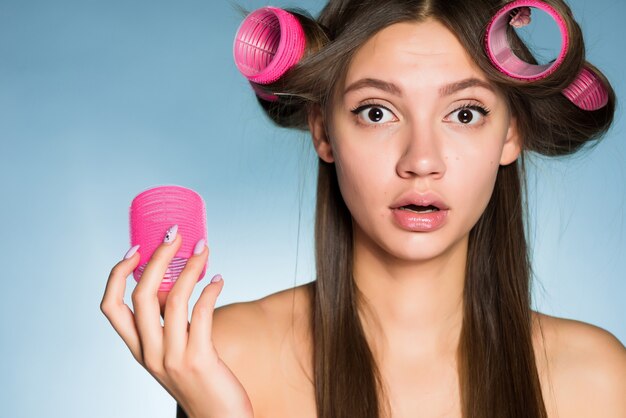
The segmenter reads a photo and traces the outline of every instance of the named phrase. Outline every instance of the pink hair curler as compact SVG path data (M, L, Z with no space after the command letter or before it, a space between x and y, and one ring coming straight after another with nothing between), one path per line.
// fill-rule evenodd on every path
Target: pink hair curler
M518 0L507 4L499 10L489 23L486 34L486 51L491 61L498 70L510 77L521 80L532 81L543 79L553 73L564 61L569 45L569 37L565 21L552 6L538 0ZM554 19L558 26L561 34L562 44L560 52L556 60L550 64L538 65L525 62L515 55L508 41L506 30L511 20L511 11L524 7L532 7L537 8L547 13ZM596 110L606 105L608 101L608 93L601 81L590 69L584 68L574 81L562 92L570 101L580 108L586 110Z
M235 63L240 72L251 82L264 85L275 82L301 59L305 51L306 40L304 31L299 21L294 15L276 7L264 7L249 14L241 24L236 35L233 48ZM256 89L254 91L263 99L271 101L277 100L277 96L263 93Z
M182 245L171 261L160 285L159 291L170 291L192 254L196 243L203 237L207 243L206 213L205 204L201 196L193 190L175 185L169 186L160 186L148 189L137 195L133 200L129 210L131 247L140 244L140 259L138 267L133 271L133 276L138 283L141 278L143 272L154 251L161 245L168 229L174 225L178 225L178 230L183 237ZM202 279L206 272L206 264L198 280Z
M564 95L581 109L591 111L599 109L605 106L608 102L608 93L603 84L593 72L586 68L585 67L573 82L568 87L563 90Z

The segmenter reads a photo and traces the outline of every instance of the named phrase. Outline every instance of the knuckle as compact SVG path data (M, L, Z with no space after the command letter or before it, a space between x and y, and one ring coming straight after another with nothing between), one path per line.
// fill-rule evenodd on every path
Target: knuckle
M128 260L123 260L113 266L109 274L109 278L117 277L120 276L127 277L130 273L132 271L130 265L124 262Z
M135 360L140 364L145 366L143 358L141 353L140 350L137 353L135 350L131 350L131 352Z
M192 257L188 260L187 265L188 268L200 271L202 269L206 262L208 257L208 254L205 250L204 254L197 255L193 257Z
M180 361L177 359L171 357L173 356L166 356L163 363L164 367L164 371L169 375L180 375L182 371L182 367Z
M184 295L179 292L172 291L167 298L166 306L166 310L179 310L187 306L187 301Z
M186 363L186 369L192 374L199 374L206 369L206 365L204 361L201 356L197 355L192 355L187 358Z
M132 293L131 298L131 300L134 306L136 306L139 304L140 304L142 298L141 297L136 290Z
M112 307L110 302L106 301L103 300L100 305L100 309L103 314L107 317L109 317L113 310L113 307Z
M194 259L192 256L187 262L184 268L185 275L186 274L192 273L192 275L197 275L198 270L201 270L199 262L198 261L200 260Z
M156 263L164 261L167 258L165 252L164 254L164 250L167 250L162 246L165 244L160 244L162 245L156 248L156 249L151 256L149 260L149 263Z
M151 356L144 356L144 366L151 374L156 375L161 375L163 372L163 363L161 359L158 359Z
M149 295L147 291L142 289L139 285L138 285L133 292L131 296L132 301L134 305L138 304L139 303L140 304L149 299Z
M210 315L211 315L213 310L212 306L209 306L206 304L195 303L197 304L194 306L192 314L197 318L205 318Z
M165 243L161 243L156 249L152 255L151 260L167 260L173 256L182 242L182 238L179 240L178 238L176 241L169 244ZM177 234L180 235L180 232Z
M123 265L122 265L119 263L112 267L109 277L116 276L122 274Z

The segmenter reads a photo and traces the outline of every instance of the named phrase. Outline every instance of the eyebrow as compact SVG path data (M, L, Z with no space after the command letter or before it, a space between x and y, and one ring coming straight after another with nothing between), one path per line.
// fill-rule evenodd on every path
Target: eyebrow
M466 79L451 83L440 88L439 92L441 96L447 96L457 92L461 90L466 89L472 87L481 87L495 93L494 87L489 83L485 81L475 78L468 78Z
M392 83L378 79L370 78L363 78L349 85L344 91L344 95L352 91L368 87L375 88L397 96L402 96L402 92L399 87ZM451 83L441 87L439 91L440 96L446 96L451 95L461 90L473 87L481 87L495 93L494 87L489 83L476 78L468 78L455 82Z
M401 91L395 84L378 79L369 78L365 78L357 81L349 85L344 91L345 96L348 92L368 87L372 87L389 93L398 96L402 96Z

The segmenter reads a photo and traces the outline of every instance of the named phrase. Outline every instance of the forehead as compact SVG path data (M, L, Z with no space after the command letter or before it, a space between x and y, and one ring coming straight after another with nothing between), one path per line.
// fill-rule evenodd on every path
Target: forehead
M421 22L406 22L393 24L380 31L359 48L352 60L345 76L346 84L358 79L367 77L410 81L412 85L434 87L460 79L471 77L487 80L483 73L474 62L453 33L441 23L432 19Z

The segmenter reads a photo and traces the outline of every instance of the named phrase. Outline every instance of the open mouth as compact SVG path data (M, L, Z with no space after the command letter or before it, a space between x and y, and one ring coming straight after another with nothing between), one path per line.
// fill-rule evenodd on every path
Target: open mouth
M397 209L409 211L416 213L421 213L419 214L435 212L441 210L437 207L432 205L424 206L422 206L411 204L403 206L402 206Z

